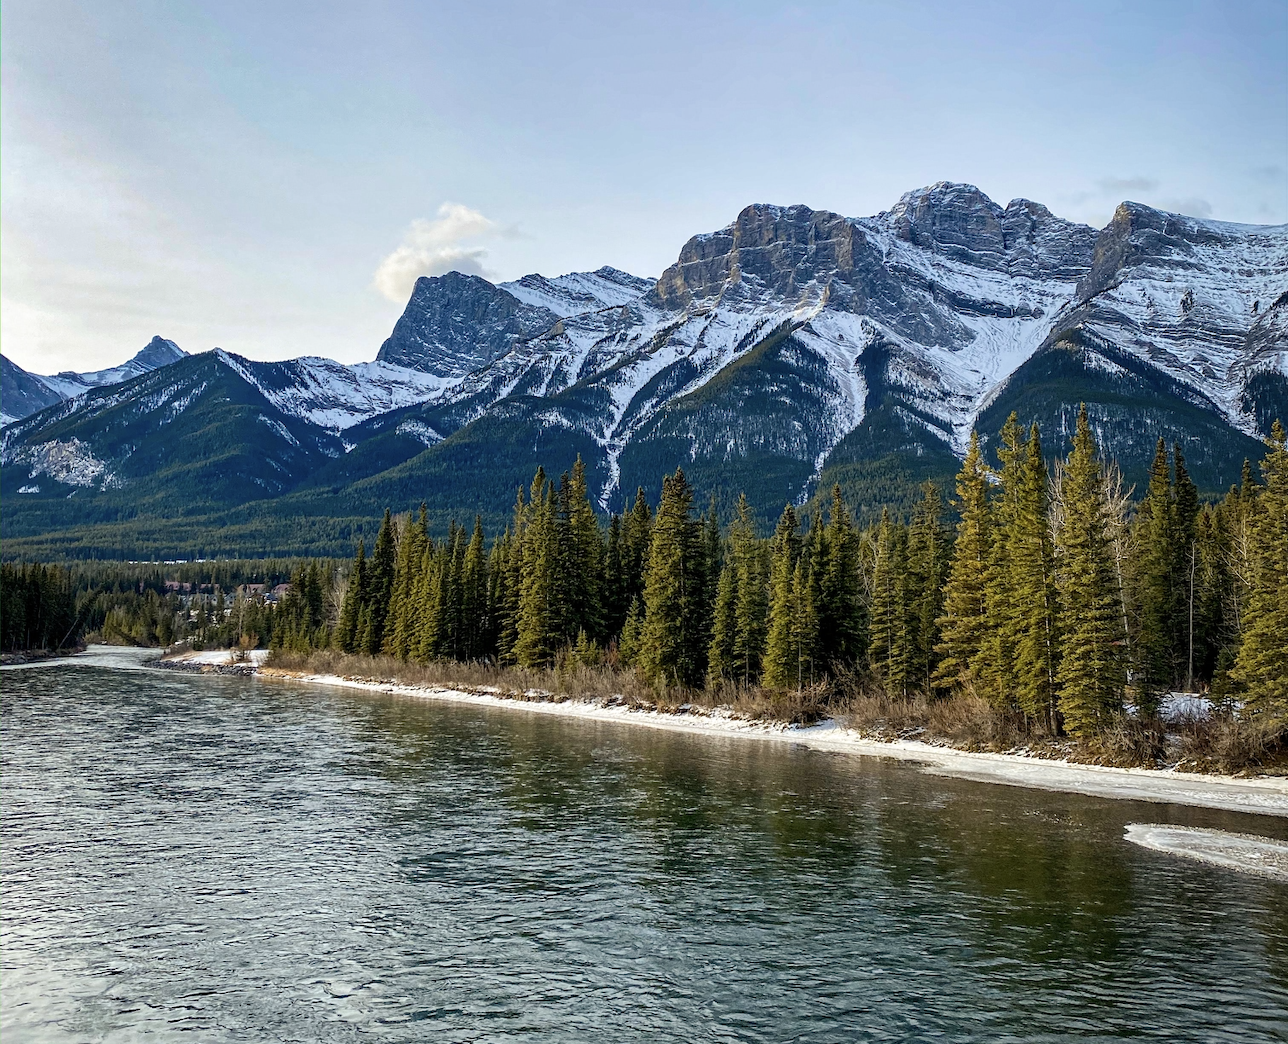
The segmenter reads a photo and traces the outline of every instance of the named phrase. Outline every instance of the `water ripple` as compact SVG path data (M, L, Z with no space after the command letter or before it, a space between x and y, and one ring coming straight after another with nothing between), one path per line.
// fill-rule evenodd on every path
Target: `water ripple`
M759 744L322 689L65 665L6 674L0 706L2 736L0 1030L5 1041L353 1041L1103 1041L1140 1038L1184 1042L1288 1040L1288 887L1140 849L1121 840L1125 823L1144 820L1246 833L1288 829L1257 817L1020 790L922 775L908 766Z

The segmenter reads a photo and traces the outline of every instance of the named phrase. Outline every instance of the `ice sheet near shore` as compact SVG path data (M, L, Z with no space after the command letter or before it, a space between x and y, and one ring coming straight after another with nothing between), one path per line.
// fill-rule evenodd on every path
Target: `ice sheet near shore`
M1125 839L1145 848L1288 883L1288 842L1252 835L1233 833L1213 829L1195 828L1155 824L1128 824L1125 831Z
M473 692L281 671L266 667L258 672L259 677L354 688L391 694L521 710L531 713L640 724L650 727L700 734L753 737L768 741L795 743L822 750L918 762L927 772L971 780L1129 800L1170 803L1232 811L1288 817L1288 778L1251 779L1182 773L1167 770L1106 768L1006 754L974 753L912 741L883 742L869 739L830 720L808 728L750 721L720 710L667 713L628 707L616 701L560 699L545 693L530 693L520 700L495 692Z
M233 657L232 651L227 649L188 652L175 656L165 657L171 661L205 665L224 666L238 662ZM257 667L262 666L270 654L270 650L257 649L248 651L245 655L246 661Z

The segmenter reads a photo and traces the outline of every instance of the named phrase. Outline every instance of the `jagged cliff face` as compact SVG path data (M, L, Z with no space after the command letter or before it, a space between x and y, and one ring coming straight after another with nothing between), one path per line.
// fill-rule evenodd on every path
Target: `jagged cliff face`
M462 377L507 353L515 344L543 333L562 318L632 301L652 286L651 282L605 266L593 273L572 273L552 280L534 273L514 282L494 285L480 277L451 272L443 276L418 278L407 308L377 355L377 361L416 369L438 377Z
M527 305L480 277L453 272L439 277L422 277L417 280L410 301L392 333L379 350L377 361L408 367L441 376L463 376L504 354L515 341L533 336L557 321L558 316L545 307Z

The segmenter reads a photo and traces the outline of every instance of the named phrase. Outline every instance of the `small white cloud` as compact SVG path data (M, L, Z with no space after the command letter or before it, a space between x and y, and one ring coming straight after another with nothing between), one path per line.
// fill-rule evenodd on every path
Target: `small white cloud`
M417 277L440 275L452 270L485 277L488 273L483 264L487 251L484 247L463 245L463 241L505 233L489 219L479 212L461 204L443 203L434 220L416 219L409 227L401 245L381 261L373 277L373 285L383 296L396 303L404 303L410 295Z

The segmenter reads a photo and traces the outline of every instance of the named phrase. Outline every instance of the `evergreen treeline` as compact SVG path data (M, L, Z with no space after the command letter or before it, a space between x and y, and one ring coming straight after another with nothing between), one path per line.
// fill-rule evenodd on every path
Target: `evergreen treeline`
M327 639L335 609L329 600L334 586L335 563L330 561L232 560L208 563L73 563L62 566L4 564L0 569L0 641L5 651L74 647L84 636L114 644L161 647L184 640L199 648L251 647L273 645L309 648ZM277 605L262 592L247 593L245 585L255 585L266 591L289 581L292 591Z
M74 644L77 621L75 588L67 571L59 567L39 564L19 565L6 563L0 566L0 647L5 651L41 649L56 650Z
M1135 509L1113 466L1101 459L1084 408L1068 456L1049 469L1036 425L1026 431L1012 415L1001 434L996 463L987 461L974 437L956 480L953 527L938 489L928 483L909 520L886 515L867 531L859 531L836 488L828 512L803 519L788 505L770 537L762 539L744 498L724 533L714 510L695 516L692 489L681 470L666 478L655 513L639 492L632 508L602 526L591 505L581 462L556 482L539 470L529 490L519 492L509 526L488 546L478 519L470 531L452 523L445 538L433 539L425 518L385 518L370 555L364 544L335 598L340 613L330 634L315 614L296 642L423 663L442 658L542 667L566 658L632 667L652 682L687 687L726 683L786 690L850 680L898 697L976 694L1039 734L1089 734L1110 722L1130 701L1148 716L1169 689L1202 687L1278 718L1288 718L1288 456L1282 427L1276 426L1257 482L1251 468L1219 504L1201 504L1179 448L1158 445L1148 489Z

